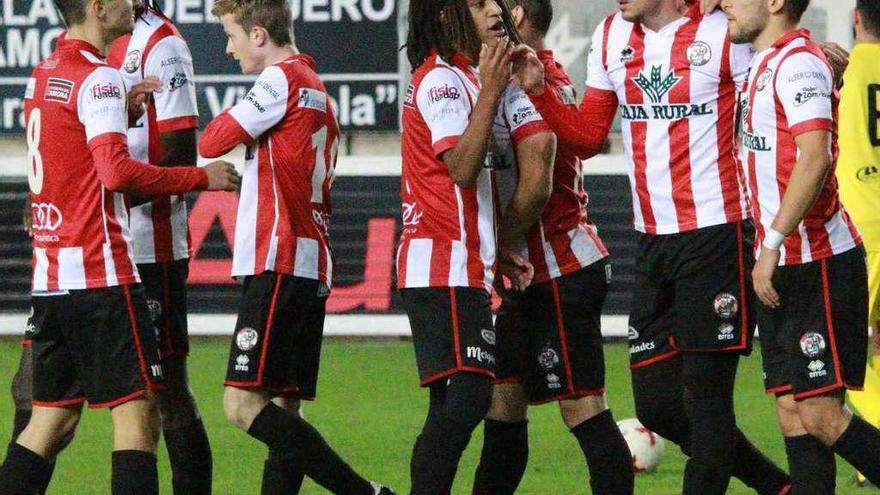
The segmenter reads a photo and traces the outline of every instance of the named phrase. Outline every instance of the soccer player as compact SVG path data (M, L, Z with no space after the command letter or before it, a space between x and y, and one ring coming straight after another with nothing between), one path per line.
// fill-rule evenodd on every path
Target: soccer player
M496 265L495 181L488 155L494 117L508 83L510 48L503 22L504 6L495 1L455 0L446 2L410 0L409 27L406 49L413 71L403 110L401 194L404 226L397 255L398 284L411 325L421 385L430 389L430 402L426 422L414 445L411 467L412 495L450 493L460 457L473 431L489 410L495 363L495 339L490 300ZM516 286L527 285L531 277L531 264L512 252L501 261ZM479 60L479 75L473 65Z
M225 384L224 407L228 420L270 448L263 479L262 494L296 493L304 474L333 493L352 495L393 494L391 490L363 479L336 454L317 431L298 414L300 400L315 399L326 302L330 291L333 263L328 230L331 211L331 190L339 136L335 111L324 85L315 72L315 60L299 52L294 42L290 4L285 0L218 0L211 10L220 19L228 39L226 52L238 61L244 74L260 74L250 92L236 105L216 117L206 128L198 144L202 156L221 156L240 144L247 146L233 255L233 276L243 279L243 295L230 352Z
M702 17L696 4L687 6L674 0L631 0L620 3L620 12L608 17L596 30L588 62L587 90L579 112L565 105L555 91L545 91L545 68L533 54L518 64L517 77L562 143L575 143L582 158L596 154L602 146L619 106L633 198L634 224L639 233L629 334L632 376L637 415L645 426L678 444L689 457L684 476L684 493L705 494L725 493L732 474L760 493L778 494L787 488L788 477L752 445L734 423L733 390L739 356L750 351L754 322L753 295L749 286L751 228L746 198L734 153L734 119L737 85L744 82L751 54L749 46L730 44L725 16L718 11Z
M860 231L867 254L869 273L869 323L873 329L873 337L863 391L849 391L847 395L850 402L858 411L862 417L876 426L880 425L880 336L880 104L880 18L880 3L858 0L854 16L856 45L853 49L849 66L844 75L845 83L841 91L839 131L840 153L836 168L841 200ZM858 484L865 484L865 478L858 473Z
M126 143L128 114L125 87L120 74L104 61L103 55L113 40L132 30L132 6L128 0L56 0L69 31L51 56L34 69L25 93L25 114L28 148L28 179L32 206L39 215L33 223L34 266L33 271L33 411L29 424L16 440L0 471L0 494L32 494L41 488L50 462L73 433L86 400L91 408L110 407L114 426L112 485L113 494L158 494L155 450L158 433L158 413L154 391L161 388L162 372L155 335L131 251L125 192L146 196L181 193L196 189L236 190L239 179L230 163L216 162L202 169L190 167L159 168L131 159Z
M189 351L187 329L186 284L190 249L185 202L181 195L147 198L145 204L131 208L130 215L133 255L143 282L153 324L158 329L165 388L158 397L164 439L172 469L172 485L176 494L198 495L211 493L212 457L207 435L187 380L186 359ZM128 145L134 159L161 165L195 164L197 157L196 131L198 116L193 78L192 57L185 41L153 0L138 0L135 4L135 26L132 34L120 37L111 46L107 62L119 70L128 87L133 87L154 76L163 86L147 100L147 110L134 126L128 129Z
M836 136L837 100L834 91L832 70L820 48L810 40L808 31L796 28L810 0L724 0L722 5L729 18L731 39L738 43L752 43L756 51L742 99L742 151L757 227L757 259L753 273L754 288L760 301L759 316L766 390L776 395L777 411L786 446L794 493L835 493L835 453L848 461L876 485L880 480L880 431L846 409L843 395L847 388L861 388L864 379L867 343L867 272L861 238L839 201L834 170L838 150Z
M491 407L485 422L483 450L474 485L474 494L514 494L524 473L528 455L527 405L558 401L564 422L579 442L588 463L593 494L632 494L634 479L630 452L608 408L604 393L604 365L600 317L610 274L608 253L586 211L587 196L583 188L581 163L573 146L564 143L556 149L555 164L534 166L526 160L550 131L519 86L514 85L505 93L500 110L501 124L496 124L496 145L512 141L503 134L512 134L520 175L514 198L502 219L500 243L504 247L506 232L512 231L535 270L532 284L522 294L511 291L500 309L496 324L498 363ZM574 106L576 93L568 76L543 43L554 13L550 0L514 0L513 17L524 42L536 50L545 67L548 82L565 104ZM526 201L536 197L545 201Z

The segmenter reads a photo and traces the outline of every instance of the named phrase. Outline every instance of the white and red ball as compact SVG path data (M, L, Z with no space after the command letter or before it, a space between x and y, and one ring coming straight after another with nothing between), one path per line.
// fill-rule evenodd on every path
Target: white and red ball
M659 464L665 450L665 446L663 438L645 427L636 418L630 418L616 422L619 428L630 449L632 456L633 468L636 473L649 472L653 472Z

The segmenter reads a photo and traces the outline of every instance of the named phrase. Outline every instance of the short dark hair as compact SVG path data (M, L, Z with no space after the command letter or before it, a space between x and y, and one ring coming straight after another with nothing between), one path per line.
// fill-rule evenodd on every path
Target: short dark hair
M553 17L553 8L551 0L510 0L513 5L522 7L525 17L529 22L531 26L542 35L546 35L549 30Z
M217 0L212 8L211 13L219 17L229 14L233 14L237 22L241 24L246 32L250 31L252 27L257 26L264 28L273 42L279 46L290 45L293 39L293 25L291 9L287 0Z
M875 36L880 36L880 3L876 0L857 0L856 8L860 13L864 27L871 34Z
M786 0L785 8L785 12L789 20L796 22L800 22L801 18L809 6L810 0Z
M68 27L72 25L83 23L85 21L87 0L54 0L54 4L60 13L65 23Z

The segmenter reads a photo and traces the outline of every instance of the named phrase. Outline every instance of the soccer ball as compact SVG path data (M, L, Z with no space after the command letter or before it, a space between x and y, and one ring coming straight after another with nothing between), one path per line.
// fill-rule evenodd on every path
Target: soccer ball
M632 455L633 468L636 473L649 472L653 472L657 467L665 450L665 446L663 438L646 428L635 418L620 420L617 424L622 434L628 445Z

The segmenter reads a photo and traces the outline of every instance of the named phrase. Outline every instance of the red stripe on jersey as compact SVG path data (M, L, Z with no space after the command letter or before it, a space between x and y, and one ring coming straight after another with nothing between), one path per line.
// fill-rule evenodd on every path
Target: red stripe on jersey
M827 119L811 119L792 126L789 130L792 138L795 138L802 134L813 131L822 130L833 132L834 130L834 121Z
M480 280L484 279L484 271L485 267L480 252L480 239L478 227L480 219L478 199L478 184L470 188L457 188L460 192L464 203L460 206L463 210L466 241L463 247L469 254L467 257L467 280ZM472 249L476 251L471 255Z
M646 150L647 128L647 121L629 121L631 134L636 190L645 227L648 234L656 234L656 224L650 200L647 181L647 155ZM635 54L634 59L627 63L626 96L626 103L632 105L642 104L644 100L642 91L633 81L644 68L644 33L640 24L634 24L630 38L629 43Z
M267 147L261 146L258 151L257 170L258 179L257 198L257 217L255 239L264 239L271 240L273 222L260 220L267 219L273 219L277 221L275 210L276 193L274 173L270 165L271 153ZM255 242L254 273L261 273L265 268L270 242Z
M128 247L124 238L120 220L116 217L115 204L115 194L102 189L105 198L104 211L111 253L116 270L116 277L119 284L125 284L135 282L134 275L134 267L128 253Z
M742 210L741 199L744 195L741 185L745 182L737 162L735 140L736 103L737 95L735 83L733 79L730 58L730 36L729 31L725 39L721 62L720 81L718 88L718 121L716 125L716 139L718 147L718 170L724 204L725 215L728 222L734 222L742 219Z
M616 14L614 14L607 17L604 22L603 31L602 61L603 65L607 71L608 68L607 58L609 35L614 18Z
M672 188L675 207L679 226L682 231L692 228L697 224L696 207L695 207L691 174L692 170L690 152L690 128L688 119L680 119L672 122L669 126L669 135L670 171L672 178ZM687 48L695 41L701 18L697 16L679 28L676 33L671 52L671 63L673 68L680 71L679 76L683 79L669 91L669 102L686 104L691 102L690 88L691 84L691 72L690 63L687 57Z
M178 117L156 122L156 128L160 134L181 130L196 129L198 128L198 117L194 116L185 116L181 117Z

